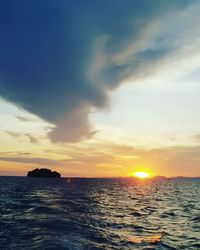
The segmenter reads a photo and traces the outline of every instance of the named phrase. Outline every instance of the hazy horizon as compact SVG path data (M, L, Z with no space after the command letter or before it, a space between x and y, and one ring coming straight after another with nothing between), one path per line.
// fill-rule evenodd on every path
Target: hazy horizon
M138 178L132 175L122 176L94 176L96 175L92 176L71 176L67 175L65 176L61 175L61 178L70 178L68 179L73 178L71 179L76 178L81 178L85 179L83 178L90 179L88 178L94 179L92 178L97 179L104 179L108 178L112 179L123 178L127 178L138 179ZM173 178L171 179L178 178L200 178L200 176L169 176L159 175L156 175L148 177L143 180L140 181L144 181L159 177L163 177L168 179ZM23 174L25 175L0 175L0 177L27 177L27 173ZM52 171L56 171L56 169L52 169ZM32 170L34 169L29 169Z

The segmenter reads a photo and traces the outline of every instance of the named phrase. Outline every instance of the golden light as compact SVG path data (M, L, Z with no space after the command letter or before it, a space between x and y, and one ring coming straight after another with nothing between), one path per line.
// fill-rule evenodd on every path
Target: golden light
M149 173L142 171L138 172L134 172L133 175L135 177L142 179L148 178L150 175Z

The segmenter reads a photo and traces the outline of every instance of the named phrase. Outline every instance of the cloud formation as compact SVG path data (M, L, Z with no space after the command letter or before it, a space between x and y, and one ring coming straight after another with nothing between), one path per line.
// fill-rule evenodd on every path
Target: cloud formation
M176 30L170 34L165 21L161 22L162 16L175 11L181 11L197 1L177 0L172 1L126 0L122 1L108 0L72 0L67 1L63 0L29 0L14 1L10 0L2 0L0 4L0 24L1 28L0 51L0 95L11 102L55 125L49 137L55 142L60 141L76 142L84 137L89 139L93 134L89 119L89 115L92 108L104 108L108 103L108 93L119 86L125 79L132 77L136 79L147 75L157 68L160 61L174 48L167 39L176 36ZM161 31L160 22L164 26L165 34Z

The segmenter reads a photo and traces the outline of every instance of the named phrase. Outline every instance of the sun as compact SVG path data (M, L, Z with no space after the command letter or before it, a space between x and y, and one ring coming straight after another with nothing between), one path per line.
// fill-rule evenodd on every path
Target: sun
M134 172L133 175L135 177L142 179L148 178L150 175L149 173L142 171L138 172Z

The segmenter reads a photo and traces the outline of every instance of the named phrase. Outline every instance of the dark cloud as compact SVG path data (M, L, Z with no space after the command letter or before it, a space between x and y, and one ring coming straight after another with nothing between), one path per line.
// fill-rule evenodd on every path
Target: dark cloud
M84 137L90 138L92 134L88 115L93 107L100 108L105 107L108 102L107 92L117 87L122 80L133 74L142 76L146 68L165 55L168 50L152 48L134 53L133 57L129 58L120 54L123 50L140 37L140 33L156 18L171 10L184 7L193 1L178 0L174 1L124 0L58 0L23 0L19 1L13 0L1 0L0 5L0 29L1 33L0 46L0 95L28 111L55 125L55 129L50 134L52 141L77 141Z

